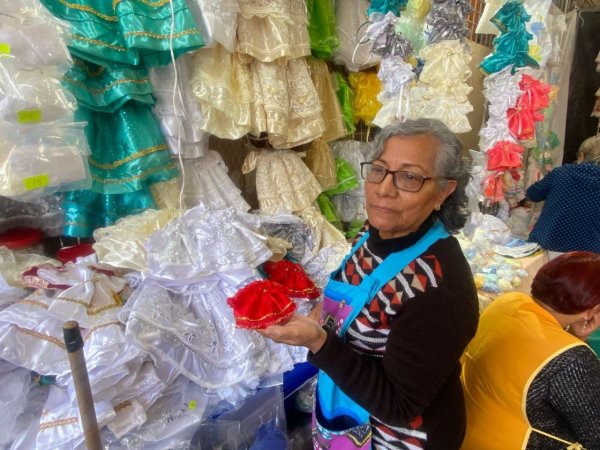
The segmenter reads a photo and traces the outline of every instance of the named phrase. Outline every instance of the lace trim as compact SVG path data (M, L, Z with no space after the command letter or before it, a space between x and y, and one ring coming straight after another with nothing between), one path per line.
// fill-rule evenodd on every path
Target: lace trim
M92 175L92 179L97 182L103 184L119 184L128 182L144 178L154 173L158 172L162 170L171 170L177 168L173 162L170 162L165 164L154 167L145 171L138 175L132 176L127 178L113 179L104 179L97 176Z
M87 91L91 93L97 94L101 94L105 93L111 89L115 86L127 83L141 84L146 83L150 83L150 78L148 77L143 78L139 79L122 79L114 81L106 86L99 88L88 87L87 85L79 81L66 76L64 76L63 80Z
M107 21L113 22L117 22L118 20L117 16L110 16L103 13L89 6L85 5L80 5L75 3L71 3L64 0L57 0L61 3L66 7L90 13L98 17Z
M134 36L141 36L150 37L156 39L171 39L171 34L159 34L150 32L142 31L132 31L124 34L125 37ZM197 29L188 29L174 34L173 33L172 38L176 38L187 35L196 34L201 34Z
M125 158L115 161L111 163L101 163L91 158L88 159L89 164L100 169L108 170L116 168L126 163L139 158L155 152L168 149L165 144L160 144L158 145L141 150Z
M124 52L128 50L124 47L113 45L100 40L87 38L86 37L74 34L72 34L69 36L73 39L82 41L95 45L107 47L112 49L118 51Z

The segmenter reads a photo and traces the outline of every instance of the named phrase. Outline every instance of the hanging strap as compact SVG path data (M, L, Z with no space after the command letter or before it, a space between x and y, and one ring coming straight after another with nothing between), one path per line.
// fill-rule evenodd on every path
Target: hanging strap
M534 428L532 428L532 431L549 438L567 445L566 450L587 450L579 443L573 443L555 436L551 434L545 432Z

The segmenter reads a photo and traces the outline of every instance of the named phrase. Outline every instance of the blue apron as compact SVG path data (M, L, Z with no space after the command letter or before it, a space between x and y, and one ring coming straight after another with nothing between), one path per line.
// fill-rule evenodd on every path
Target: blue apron
M382 288L412 261L422 254L439 239L447 238L449 234L441 222L436 221L424 236L412 246L399 252L393 253L386 257L373 273L364 277L361 283L357 286L334 280L338 272L343 269L349 259L365 241L368 237L368 232L364 234L344 260L341 265L331 276L325 288L321 324L334 329L339 336L343 335L365 305L369 303ZM346 395L325 372L319 370L317 388L317 407L321 416L325 419L326 423L320 424L327 428L327 422L340 417L350 418L353 427L369 423L369 413Z

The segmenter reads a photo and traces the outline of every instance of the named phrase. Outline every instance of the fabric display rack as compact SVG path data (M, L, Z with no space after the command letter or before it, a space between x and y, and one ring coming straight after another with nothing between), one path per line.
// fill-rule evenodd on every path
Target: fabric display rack
M488 0L477 24L477 33L494 34L493 51L479 65L486 75L483 87L470 85L474 67L468 38L474 36L468 25L473 3L461 0L0 0L0 391L0 449L85 449L77 399L62 333L63 323L76 319L82 330L85 358L103 445L109 449L301 448L297 438L286 437L286 409L311 410L310 380L316 371L306 363L306 349L277 344L253 330L308 312L318 301L330 273L337 268L366 219L360 164L373 154L372 140L380 128L410 118L437 118L458 134L477 133L468 118L476 106L486 107L478 149L472 149L473 182L469 185L473 218L461 240L479 287L492 293L514 289L528 276L520 264L497 258L490 243L502 245L512 230L530 229L535 213L508 215L524 199L524 190L561 162L554 156L560 140L553 129L567 30L567 16L549 0ZM480 210L493 203L507 225L491 222ZM474 89L484 92L485 105L473 105L469 98ZM600 118L600 96L593 113Z

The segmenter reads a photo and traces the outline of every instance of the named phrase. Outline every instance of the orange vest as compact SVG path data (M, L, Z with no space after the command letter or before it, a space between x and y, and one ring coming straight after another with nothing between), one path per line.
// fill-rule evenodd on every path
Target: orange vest
M526 399L531 382L543 367L559 354L577 345L586 345L583 341L563 330L555 318L525 294L515 292L500 296L482 313L476 335L465 351L461 377L464 389L467 415L467 430L462 450L509 450L524 449L533 430L526 416Z

